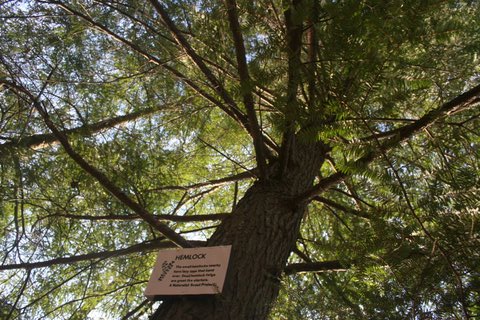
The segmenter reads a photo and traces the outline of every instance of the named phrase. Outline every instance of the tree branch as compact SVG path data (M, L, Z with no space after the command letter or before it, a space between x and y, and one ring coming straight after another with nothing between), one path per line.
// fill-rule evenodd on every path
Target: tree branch
M81 215L62 213L56 213L50 215L44 216L38 219L41 220L51 217L59 217L71 219L87 220L94 221L98 221L105 220L103 221L113 220L124 221L142 219L139 215L104 215L100 216L90 215ZM230 214L226 213L218 213L216 214L192 215L187 216L167 215L169 214L159 215L151 215L156 219L160 220L164 220L176 222L195 222L214 221L223 220Z
M142 110L128 114L111 118L94 123L62 131L64 135L76 134L80 133L86 135L92 135L101 131L112 128L154 113L160 111L167 106L163 105ZM36 134L26 137L22 137L18 140L0 144L0 158L8 153L10 150L18 148L32 148L36 150L55 144L59 143L59 141L55 135L51 133L46 133L44 134ZM0 81L1 84L5 81Z
M235 116L235 118L246 126L248 132L252 134L252 129L248 124L248 120L242 112L238 108L234 100L230 96L221 83L207 66L202 59L191 46L172 20L167 12L159 1L155 0L151 0L149 1L161 17L163 21L168 28L178 44L183 48L185 52L205 76L219 95L227 104L230 113Z
M185 186L162 186L157 188L146 190L152 192L166 190L185 190L185 191L199 188L207 186L219 186L230 182L234 182L255 177L257 169L248 169L247 171L237 174L222 178L198 183Z
M127 46L144 57L150 62L162 67L174 75L178 79L185 83L196 92L219 108L223 111L238 123L249 133L250 133L246 116L236 108L235 104L226 106L224 104L202 89L186 76L157 57L149 53L130 41L122 37L103 25L95 21L87 15L86 15L59 1L45 1L46 3L50 3L58 6L64 10L86 21L97 29L105 33L114 39ZM216 89L214 84L214 89Z
M479 85L460 95L446 103L440 107L429 112L419 119L414 121L410 124L403 127L380 133L361 139L364 140L368 140L392 137L393 140L396 136L399 138L410 135L410 131L416 132L431 125L434 122L453 114L461 111L467 107L480 102L480 85Z
M164 238L155 240L134 245L126 248L108 251L97 252L74 256L58 258L44 261L15 264L0 265L0 271L23 269L29 270L39 268L50 267L56 265L70 264L97 259L104 259L123 256L139 252L151 251L157 249L171 248L175 246L170 242L164 241ZM191 241L196 246L204 246L206 243L202 241Z
M256 155L256 159L260 174L260 179L267 179L266 161L265 154L265 145L254 107L254 102L252 92L253 85L248 70L245 47L240 25L238 18L237 5L235 0L226 0L227 11L230 28L233 38L235 47L237 66L240 78L241 91L243 98L243 102L246 109L254 145Z
M350 214L366 219L371 219L370 215L367 214L359 210L356 210L345 206L326 198L318 196L317 196L312 199L313 200L317 201L326 205L342 211L346 213Z
M152 303L150 300L146 299L144 301L134 308L127 313L121 320L126 320L130 319L137 313L147 306Z
M332 271L339 272L348 270L348 266L345 266L337 260L331 261L316 262L302 263L295 263L287 265L284 269L284 273L287 275L303 272L325 272Z
M300 71L302 66L301 61L301 51L303 27L303 21L298 22L299 8L301 0L294 0L283 5L288 8L284 13L285 17L288 64L288 81L286 93L285 116L285 128L283 134L280 155L280 174L282 175L286 172L290 159L291 154L293 151L293 144L295 129L295 119L298 114L298 106L297 93L301 76Z
M22 86L15 83L2 80L0 83L6 84L16 92L25 94L33 104L34 108L38 111L47 126L57 138L62 145L67 154L86 172L94 178L109 192L122 203L131 209L145 221L171 241L181 247L193 247L190 243L165 224L155 219L152 214L132 199L111 181L106 175L86 161L83 157L74 150L70 144L66 135L55 126L46 110L34 95Z
M319 18L318 5L318 1L313 1L310 8L310 16L308 22L307 21L308 26L306 31L307 37L307 57L307 72L308 94L308 105L310 109L314 110L316 101L316 93L317 89L316 80L316 69L317 49L317 44L318 38L316 30L315 25Z
M23 295L28 283L30 279L31 273L29 269L27 272L27 274L25 280L24 280L21 288L20 289L19 293L16 298L14 303L10 309L10 310L6 318L6 319L10 319L13 314L13 312L17 309L17 305L20 299Z
M365 155L354 162L353 165L359 167L366 166L378 157L384 155L388 151L398 146L404 141L420 131L428 127L434 123L454 113L462 111L480 102L480 84L463 93L437 108L432 110L419 119L410 124L396 130L395 135L387 139L382 143L378 142L378 145L370 150ZM324 191L348 177L347 173L337 172L322 180L308 191L297 197L297 201L309 201Z

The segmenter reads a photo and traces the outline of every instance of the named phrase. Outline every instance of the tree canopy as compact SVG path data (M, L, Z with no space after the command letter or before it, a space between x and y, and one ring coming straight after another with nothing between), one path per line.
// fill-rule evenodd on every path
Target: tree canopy
M148 302L143 295L158 249L232 243L233 256L227 280L227 292L239 291L265 305L257 308L243 298L236 301L240 319L262 319L267 312L270 319L466 319L480 317L480 2L472 0L266 0L169 0L165 1L105 0L50 1L8 0L0 2L0 222L2 252L0 270L0 317L7 319L143 319L162 316L160 303ZM262 256L250 269L238 261L261 252ZM255 285L271 288L266 297L257 297ZM236 282L256 282L245 288Z

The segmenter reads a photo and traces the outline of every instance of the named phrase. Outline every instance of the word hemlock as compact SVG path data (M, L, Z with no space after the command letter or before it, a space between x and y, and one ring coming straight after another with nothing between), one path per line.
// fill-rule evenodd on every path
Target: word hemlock
M177 255L175 258L175 260L191 260L200 259L204 259L206 258L206 254L204 253L202 254L187 254Z

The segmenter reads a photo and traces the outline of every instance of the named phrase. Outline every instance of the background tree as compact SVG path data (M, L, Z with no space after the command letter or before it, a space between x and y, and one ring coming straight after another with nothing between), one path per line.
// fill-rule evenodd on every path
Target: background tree
M406 319L474 318L480 314L479 203L479 137L480 7L478 1L317 1L313 0L271 1L67 1L5 1L1 2L0 93L1 223L2 237L0 312L3 318L54 319L114 318L193 319ZM232 244L232 255L223 294L215 296L172 299L151 305L142 295L158 248Z

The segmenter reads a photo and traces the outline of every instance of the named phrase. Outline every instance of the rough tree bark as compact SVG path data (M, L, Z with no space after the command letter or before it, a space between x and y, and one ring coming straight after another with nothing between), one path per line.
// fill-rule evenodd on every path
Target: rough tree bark
M278 295L281 275L289 256L295 245L301 221L306 209L307 203L296 203L292 200L310 188L324 160L325 148L320 144L301 144L295 141L292 156L288 164L288 169L281 177L273 175L268 181L257 181L246 193L235 208L229 218L225 219L208 242L208 246L225 245L233 245L227 276L222 294L213 296L173 298L164 302L151 319L178 319L187 320L200 319L205 320L214 319L219 320L266 319L272 304ZM279 167L273 164L269 169L273 171Z

